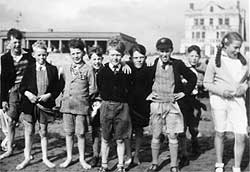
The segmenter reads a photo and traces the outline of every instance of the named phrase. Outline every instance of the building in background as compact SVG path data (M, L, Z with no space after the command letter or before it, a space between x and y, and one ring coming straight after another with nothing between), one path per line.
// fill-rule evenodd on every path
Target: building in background
M246 23L246 11L240 7L240 1L235 2L235 6L230 7L226 8L220 5L213 1L208 2L203 8L197 8L194 2L190 1L188 10L186 11L185 18L185 38L181 40L180 53L185 53L187 48L193 44L199 45L202 50L203 55L209 57L213 57L216 55L217 47L220 42L222 37L229 31L235 31L241 34L244 40L242 47L242 53L245 54L249 53L249 40L247 40Z
M69 51L68 45L68 41L73 38L80 38L85 41L86 45L89 46L98 45L102 48L105 53L106 51L107 46L107 42L110 38L114 37L118 37L126 44L126 48L129 49L132 45L136 43L136 38L130 36L123 33L117 32L54 32L53 29L49 29L48 32L24 32L23 47L24 48L30 49L33 43L37 41L38 40L43 40L47 43L48 49L48 51L53 52L57 52L68 53ZM3 30L1 31L0 32L0 53L2 53L6 51L7 45L8 44L7 39L7 30Z

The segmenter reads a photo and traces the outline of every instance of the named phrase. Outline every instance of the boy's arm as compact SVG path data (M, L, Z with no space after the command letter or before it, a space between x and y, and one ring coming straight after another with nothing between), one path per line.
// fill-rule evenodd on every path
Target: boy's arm
M180 68L181 74L187 81L186 86L185 84L184 94L186 95L190 95L195 87L197 82L197 78L194 72L192 71L181 61L180 64Z
M94 71L90 68L88 71L88 79L89 85L88 83L89 87L89 95L90 99L94 97L93 96L97 93L97 85Z

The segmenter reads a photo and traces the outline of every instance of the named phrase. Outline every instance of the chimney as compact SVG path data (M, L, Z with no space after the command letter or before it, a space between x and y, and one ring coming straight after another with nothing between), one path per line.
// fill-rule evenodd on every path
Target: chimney
M48 32L53 32L53 30L54 29L50 28L49 27Z
M194 3L192 2L190 3L189 4L189 9L194 10Z

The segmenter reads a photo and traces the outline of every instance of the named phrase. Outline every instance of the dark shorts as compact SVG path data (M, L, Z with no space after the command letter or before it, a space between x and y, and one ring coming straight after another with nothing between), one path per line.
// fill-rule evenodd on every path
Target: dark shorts
M201 102L198 100L193 96L189 96L187 100L188 100L187 106L184 107L186 108L183 108L184 123L185 129L188 127L192 128L196 128L198 127L201 116L201 106L200 108Z
M106 140L110 140L113 138L116 140L122 140L128 138L130 138L132 130L132 126L130 117L129 112L129 107L127 103L122 103L110 101L103 101L100 110L100 117L102 132L102 137Z
M48 113L40 109L36 106L35 105L33 112L33 114L27 114L23 113L22 112L21 119L26 121L27 122L32 123L36 123L37 120L40 124L47 124L54 121L54 114Z
M21 95L19 91L19 84L17 84L11 88L9 92L9 110L7 111L7 115L13 119L11 120L18 121L21 113Z

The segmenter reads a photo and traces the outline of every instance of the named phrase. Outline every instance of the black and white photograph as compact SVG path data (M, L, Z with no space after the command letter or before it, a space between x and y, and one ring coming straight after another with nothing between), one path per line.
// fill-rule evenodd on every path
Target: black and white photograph
M45 0L0 0L0 172L12 172L16 171L31 172L75 172L79 171L100 172L250 172L250 58L249 11L250 5L249 0Z

